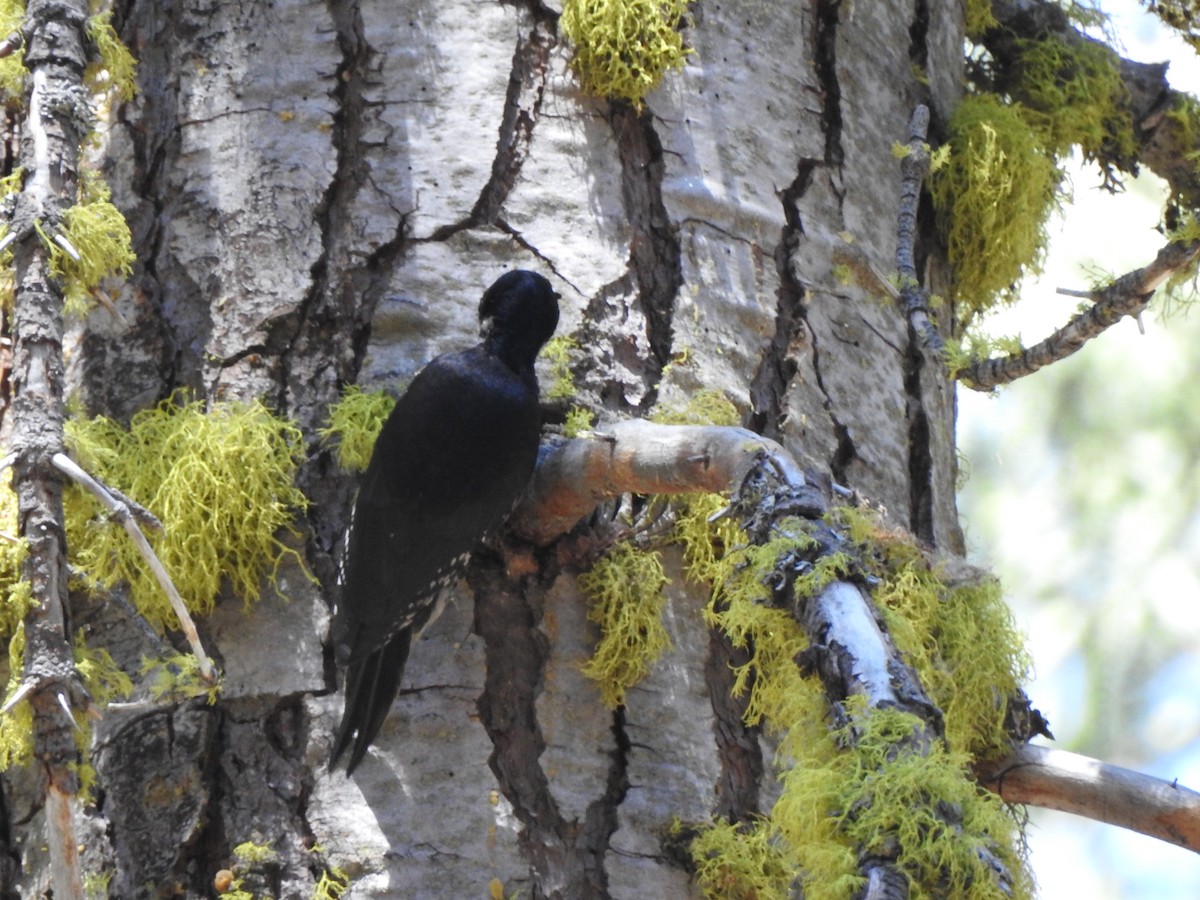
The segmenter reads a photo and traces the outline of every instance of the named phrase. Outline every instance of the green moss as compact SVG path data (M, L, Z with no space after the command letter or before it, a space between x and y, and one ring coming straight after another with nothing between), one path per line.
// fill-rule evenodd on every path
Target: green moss
M1015 283L1026 273L1040 272L1047 244L1046 222L1059 201L1058 187L1063 174L1045 149L1045 137L1030 125L1020 104L1006 104L994 95L982 94L965 97L949 122L951 152L946 164L930 176L930 189L954 274L956 303L963 323L997 303L1015 300Z
M1073 145L1079 145L1087 159L1134 159L1137 151L1129 105L1130 99L1117 65L1117 55L1103 44L1081 41L1069 45L1060 39L1020 42L1020 76L1012 92L1022 105L1025 118L1044 135L1044 149L1059 155L1065 155Z
M578 342L570 335L561 335L551 338L542 349L540 356L549 362L551 369L549 385L544 389L544 396L550 400L559 400L573 398L578 393L570 366L570 353L578 349Z
M98 174L81 169L78 202L64 213L61 232L81 257L77 261L38 227L39 232L50 252L52 274L62 281L67 312L85 314L92 304L91 294L109 276L128 276L136 259L128 227L122 214L110 201L111 191Z
M83 876L82 885L85 896L91 900L106 900L109 896L109 886L115 871L111 869L103 872L89 872Z
M795 894L788 875L798 876L806 900L849 900L863 888L859 852L891 858L910 881L909 896L1028 897L1031 881L1019 855L1017 827L996 798L980 789L971 777L970 764L1008 745L1003 733L1003 698L1015 692L1029 664L994 581L951 587L926 562L915 542L903 531L884 527L871 512L839 509L828 518L859 551L853 562L848 554L829 554L830 563L795 582L798 593L819 590L828 578L853 568L885 579L875 593L889 630L945 714L947 744L933 742L918 718L894 709L866 709L860 698L843 703L837 728L825 724L831 714L820 681L802 674L796 660L808 641L790 614L768 605L772 591L763 583L782 557L812 552L801 519L780 522L780 537L755 547L727 520L709 521L725 502L717 497L693 497L677 519L676 536L683 549L686 575L709 582L714 590L705 617L748 653L747 662L734 668L733 692L748 692L746 723L762 725L778 735L775 762L781 773L782 793L766 819L737 825L713 823L690 844L699 882L709 897L781 897ZM1010 895L998 884L988 861L995 857L1017 881Z
M570 64L579 78L584 91L595 96L625 99L640 108L645 96L658 85L667 72L681 68L688 53L678 29L684 24L687 11L687 0L565 0L559 22L562 32L576 47Z
M660 424L681 425L708 425L735 426L740 424L740 418L736 405L726 397L723 391L713 388L706 388L691 393L687 402L682 408L670 407L659 407L649 416L650 420Z
M157 700L168 698L176 702L195 697L205 697L209 705L214 705L221 691L221 682L205 678L201 672L198 659L193 654L173 654L160 659L143 659L140 675L149 676L149 690L152 697Z
M200 402L177 405L169 401L134 415L128 430L108 418L67 421L66 440L77 462L157 515L164 530L146 535L192 613L209 613L224 583L248 605L259 598L263 577L272 577L288 555L304 566L301 556L279 539L278 531L291 528L295 514L305 508L306 500L293 481L303 448L302 435L292 423L275 416L259 402L218 404L206 412ZM100 506L90 495L72 485L63 493L68 539L73 564L105 589L127 581L135 607L159 629L174 624L174 614L151 571L124 532L99 518Z
M0 717L0 771L25 765L32 759L34 731L32 709L27 699L18 703L4 715ZM9 678L3 702L8 703L20 686L23 678L25 640L23 623L19 623L8 644Z
M922 725L918 718L896 709L867 709L851 701L846 723L832 730L828 740L798 759L785 775L783 791L770 818L800 864L806 897L850 897L859 883L852 848L861 848L865 855L895 858L895 865L909 877L910 897L967 896L984 900L1030 896L1032 885L1016 851L1016 827L998 798L982 790L970 777L967 756L938 746L916 748ZM988 859L993 854L1019 879L1011 895L996 881Z
M998 23L992 11L991 0L965 0L964 7L964 15L965 33L969 38L977 39L990 29L996 27Z
M345 388L339 401L330 408L327 425L317 432L326 441L336 441L336 456L339 467L348 472L360 472L365 470L369 464L374 445L385 422L395 405L396 399L383 391L365 392L357 385L351 385Z
M590 410L579 406L574 406L569 409L564 422L563 433L568 438L575 438L591 430L593 425L595 416Z
M120 39L111 23L112 13L109 9L87 18L86 32L96 49L100 59L90 62L85 71L85 80L89 88L97 94L112 89L121 100L128 101L133 99L137 92L136 79L136 62L128 49Z
M755 825L736 825L726 822L715 822L702 830L689 846L696 881L707 897L716 900L790 900L794 895L792 887L795 876L772 833L769 823L761 822Z
M349 876L340 868L333 866L323 870L321 875L313 890L312 900L338 900L349 889Z
M24 63L24 44L7 56L0 59L0 90L4 95L9 106L16 106L20 104L23 97L25 81L28 71ZM23 26L25 15L25 4L19 0L0 0L0 40L17 31Z
M947 744L979 760L992 759L1011 751L1011 742L1004 729L1005 702L1029 679L1031 662L997 582L991 580L949 589L925 564L913 562L896 572L874 592L894 641L916 669L933 702L943 711Z
M277 856L276 851L266 844L259 844L252 841L246 841L234 847L232 851L234 857L239 863L247 865L260 865L274 861Z
M662 590L668 580L663 570L661 558L657 552L639 550L626 543L615 545L587 572L580 576L579 585L589 600L588 618L600 626L601 638L592 657L583 668L583 673L598 683L603 701L610 709L622 705L627 690L640 681L671 643L661 620L666 601Z

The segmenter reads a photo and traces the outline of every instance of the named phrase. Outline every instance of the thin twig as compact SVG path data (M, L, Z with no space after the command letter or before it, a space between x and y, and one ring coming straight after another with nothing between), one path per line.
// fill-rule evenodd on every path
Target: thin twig
M900 277L900 301L912 329L920 337L923 347L928 351L940 354L945 344L928 315L928 300L926 292L919 282L915 262L915 237L917 229L917 213L922 185L929 168L929 152L926 139L930 116L928 107L920 103L914 110L909 123L909 136L906 153L901 160L901 184L897 233L898 237L896 256L897 269Z
M127 504L102 485L63 453L56 453L52 458L53 465L92 493L118 522L122 524L149 565L160 585L166 594L179 620L183 633L198 661L202 677L209 682L216 680L216 672L200 641L194 622L164 567L138 525Z
M1011 355L977 361L958 374L958 381L975 390L986 391L1032 373L1077 351L1086 343L1126 316L1138 318L1151 300L1156 289L1171 276L1192 264L1200 254L1200 240L1167 243L1150 264L1121 276L1104 288L1089 294L1095 301L1090 307L1074 316L1067 324L1036 345Z

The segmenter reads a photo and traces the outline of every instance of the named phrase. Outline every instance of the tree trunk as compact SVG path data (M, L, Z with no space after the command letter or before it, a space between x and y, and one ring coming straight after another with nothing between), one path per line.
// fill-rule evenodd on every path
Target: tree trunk
M673 648L613 713L580 669L597 641L571 567L542 550L518 594L491 558L479 560L448 611L413 650L402 692L374 749L352 779L324 768L340 709L327 622L354 484L316 433L344 385L398 388L435 354L475 342L475 303L503 269L541 270L563 295L560 333L577 337L575 401L615 419L683 406L699 389L714 388L735 403L745 426L783 443L803 465L848 486L941 553L963 552L955 508L954 387L927 361L904 316L872 273L894 271L900 171L892 152L917 102L930 105L936 132L960 96L963 36L958 15L916 4L694 3L687 38L696 53L638 108L581 94L554 11L540 3L118 0L115 23L139 60L139 98L116 109L100 162L134 234L139 266L115 301L123 320L98 309L74 329L70 374L89 412L124 418L181 388L207 399L259 397L300 424L309 444L300 482L310 498L305 549L318 589L294 565L248 614L232 595L200 627L226 675L221 699L109 712L95 731L96 801L79 812L85 872L112 872L112 897L209 896L218 870L233 869L257 895L310 897L323 872L341 869L355 897L602 896L693 896L697 891L666 839L672 823L766 811L774 794L772 749L730 696L732 646L700 618L701 598L670 555L666 622ZM49 886L35 789L20 772L4 776L4 836L15 874L6 888L34 898ZM164 647L120 598L76 599L76 619L131 672ZM925 207L918 215L917 271L932 292L945 287L944 267ZM272 848L269 861L247 867L232 851L247 841Z

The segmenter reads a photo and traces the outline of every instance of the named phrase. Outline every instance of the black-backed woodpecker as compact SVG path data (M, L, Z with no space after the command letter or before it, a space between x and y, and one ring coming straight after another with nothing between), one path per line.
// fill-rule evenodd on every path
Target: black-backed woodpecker
M351 523L336 633L347 656L344 714L332 749L331 769L349 748L348 775L355 769L378 733L396 695L413 640L441 613L445 590L459 578L472 550L511 510L533 474L539 442L540 424L535 358L558 324L558 296L544 276L518 269L502 275L483 295L478 310L485 340L473 348L436 357L416 375L384 425L359 488Z

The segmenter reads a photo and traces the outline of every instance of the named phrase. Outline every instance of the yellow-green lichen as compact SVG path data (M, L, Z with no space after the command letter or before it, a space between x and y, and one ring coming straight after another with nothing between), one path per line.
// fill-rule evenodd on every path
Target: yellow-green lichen
M24 63L24 47L23 40L18 48L0 60L0 88L9 106L17 106L23 98L25 80L28 71ZM20 0L0 0L0 40L20 31L24 23L25 13L25 4Z
M1112 50L1102 44L1082 41L1071 44L1055 39L1019 42L1019 80L1013 91L1027 120L1044 135L1043 145L1048 152L1062 155L1078 144L1087 159L1114 158L1129 160L1136 155L1129 94L1117 66L1118 58Z
M324 868L314 888L312 900L338 900L349 888L349 877L346 872L335 866Z
M327 425L317 432L324 441L334 441L336 445L335 453L339 467L348 472L360 472L365 470L369 464L374 445L383 426L395 405L396 399L384 391L364 392L358 385L351 385L345 388L339 401L330 408Z
M33 749L33 719L32 708L27 699L23 699L0 717L0 772L27 764L32 757ZM20 622L8 643L9 678L4 697L4 704L8 704L21 685L24 666L24 625Z
M913 737L923 730L919 718L891 708L864 709L861 703L847 702L847 721L830 732L827 741L790 746L800 754L783 777L783 792L772 810L771 822L799 864L806 898L849 898L860 884L854 848L867 856L888 857L909 878L909 897L967 896L984 900L1031 896L1031 879L1017 851L1016 825L998 798L979 787L970 776L967 755L938 745L924 746ZM989 862L994 856L1014 878L1012 894L1005 890Z
M561 335L551 338L542 349L540 356L549 362L551 368L549 383L543 393L548 400L562 400L574 397L577 391L570 365L570 353L578 348L578 342L570 335Z
M965 0L964 7L964 22L966 35L973 39L979 39L985 32L999 25L992 11L991 0Z
M708 425L735 426L741 423L737 408L720 389L706 388L691 393L687 402L683 407L657 407L649 418L658 424L685 425Z
M234 857L239 863L247 865L260 865L274 861L278 855L270 845L246 841L234 847L232 851Z
M768 825L761 821L754 825L737 825L718 820L704 828L689 844L696 882L709 900L790 900L794 896L793 885L795 874Z
M624 99L640 108L647 93L656 88L668 71L681 68L688 53L679 30L684 24L687 12L687 0L565 0L559 22L562 32L576 47L570 64L579 78L584 91L595 96Z
M1015 284L1024 274L1040 272L1046 249L1048 217L1058 204L1062 174L1052 155L1046 151L1044 136L1030 125L1020 104L1007 104L989 93L966 96L949 121L951 153L945 165L930 177L930 189L954 274L956 301L963 323L997 303L1015 300Z
M128 674L121 670L106 649L88 647L82 630L76 634L73 649L75 667L94 709L74 711L75 727L73 734L78 758L69 764L78 781L77 794L84 803L93 803L98 776L91 758L93 716L100 714L109 703L127 698L133 693L133 683Z
M65 299L65 309L70 313L85 314L92 305L91 295L109 276L128 276L136 259L127 223L120 212L111 202L111 191L99 175L87 170L80 170L78 202L63 214L61 233L80 256L77 261L39 225L38 231L50 252L52 274L62 282Z
M567 411L563 427L563 435L568 438L576 438L591 430L595 417L591 411L583 407L573 406Z
M896 572L874 591L893 639L915 669L932 701L943 711L947 744L977 760L994 759L1011 751L1011 740L1003 727L1006 699L1015 695L1030 676L1031 662L1008 606L1003 600L998 581L986 580L950 588L924 562L912 562Z
M203 677L198 660L193 654L171 654L160 659L143 659L140 674L148 677L149 691L152 698L159 700L166 698L176 702L195 697L205 697L209 705L214 705L221 691L221 682Z
M668 581L658 552L639 550L626 542L613 546L589 571L580 576L579 585L589 601L588 619L600 625L601 636L593 655L583 668L583 673L598 683L603 702L611 708L622 705L627 690L640 681L671 643L661 620L666 601L663 590Z
M136 80L136 62L129 50L120 39L111 23L112 10L105 10L88 18L86 25L86 33L96 49L99 58L89 63L85 71L85 80L91 91L99 93L112 89L122 101L132 100L137 91Z
M278 531L289 528L307 501L293 482L304 444L295 425L274 415L259 402L219 404L207 411L200 402L177 404L169 401L135 414L128 429L105 417L67 420L66 437L74 457L85 468L151 511L161 520L164 530L146 535L192 613L209 613L224 583L248 605L259 598L263 577L272 577L286 556L303 563L298 553L280 540ZM102 519L97 501L77 487L69 485L63 499L72 564L105 589L127 581L135 607L158 628L174 625L174 613L150 570L123 530Z
M725 501L712 497L694 497L678 518L676 533L684 553L686 575L710 582L714 591L705 616L748 653L748 660L734 669L734 692L748 692L746 723L761 724L779 736L775 764L781 770L782 793L767 818L735 826L715 822L690 844L699 882L709 897L785 897L794 893L789 874L799 879L806 900L848 900L863 887L859 852L891 858L910 881L909 896L1028 897L1031 880L1018 851L1017 827L999 801L972 781L969 764L994 753L1003 742L1004 699L1017 689L1028 662L994 582L951 586L926 564L916 543L867 512L841 509L828 518L863 552L860 564L884 579L876 593L890 632L945 713L947 744L936 741L917 717L893 709L868 709L856 698L844 704L838 728L828 727L829 707L818 679L802 674L796 660L808 641L791 615L766 604L772 592L763 582L782 555L812 551L798 519L779 523L780 537L754 548L730 522L709 520ZM828 577L851 567L849 555L842 555L812 581L797 580L799 592L818 590ZM988 860L997 859L1014 880L1011 894L998 881Z

